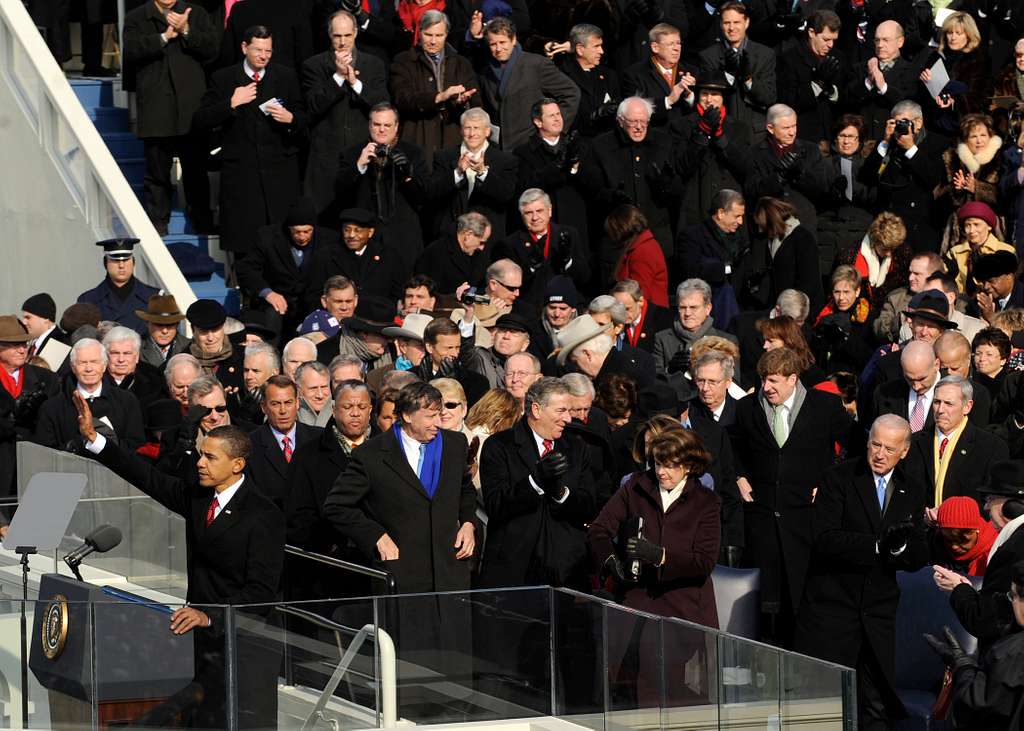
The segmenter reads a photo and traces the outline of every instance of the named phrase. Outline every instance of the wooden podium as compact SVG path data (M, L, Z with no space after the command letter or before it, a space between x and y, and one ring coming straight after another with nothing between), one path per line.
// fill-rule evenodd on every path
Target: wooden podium
M112 591L56 574L42 575L31 635L30 669L41 684L49 690L52 727L87 727L91 722L91 701L99 705L100 728L131 721L191 683L194 673L194 645L192 635L176 636L169 631L171 609L117 589Z

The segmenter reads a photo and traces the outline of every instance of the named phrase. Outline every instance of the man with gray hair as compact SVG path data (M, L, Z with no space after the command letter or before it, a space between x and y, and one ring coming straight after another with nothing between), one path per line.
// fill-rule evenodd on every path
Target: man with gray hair
M492 239L501 240L506 234L506 213L514 199L517 175L517 159L509 152L503 151L490 142L492 131L491 119L487 112L479 108L470 108L461 115L461 144L438 151L435 155L432 175L426 193L430 201L429 206L435 209L432 232L436 236L452 228L458 217L472 210L485 215L492 227Z
M944 180L945 170L942 154L947 144L944 138L926 131L921 106L914 101L905 100L894 105L882 138L862 166L862 183L878 190L877 209L891 212L901 217L907 228L906 240L915 252L939 249L941 235L935 223L946 219L947 212L943 210L934 195L935 187Z
M611 326L607 334L611 337L613 349L621 354L630 365L623 371L639 382L647 383L654 380L656 373L655 362L650 352L636 348L625 338L625 330L630 321L629 311L620 300L610 295L599 295L592 300L588 307L588 313L598 324Z
M520 295L524 301L538 309L542 305L547 284L553 277L561 275L570 277L578 289L588 285L591 274L587 246L577 229L562 222L552 222L553 209L551 197L541 188L529 188L520 195L518 207L523 227L511 234L495 247L493 257L511 259L523 269L523 290Z
M659 374L686 373L690 371L690 352L694 343L701 338L708 336L718 336L738 344L737 339L731 334L713 327L713 321L710 316L712 311L712 292L708 283L700 279L688 279L679 284L676 293L678 319L671 327L658 333L655 337L654 360Z
M332 416L332 401L330 383L330 374L327 367L318 361L312 361L301 364L295 373L295 382L298 388L299 399L298 422L322 428L326 427Z
M292 338L283 348L282 355L283 374L294 379L295 372L302 363L317 360L318 351L316 345L303 336Z
M491 237L491 224L484 214L473 211L457 216L454 236L447 231L439 238L426 247L415 263L414 274L421 274L431 277L437 284L437 293L452 295L462 286L479 285L483 280L491 255L485 248Z
M887 729L907 714L894 689L896 685L896 618L900 594L895 572L916 571L929 561L928 539L924 523L924 484L908 465L908 452L912 449L910 426L904 418L892 414L878 417L871 425L866 456L848 460L824 472L823 482L811 506L813 533L808 573L794 633L795 651L857 669L857 712L860 729Z
M699 357L691 366L693 381L699 398L691 402L690 410L692 414L699 414L717 423L723 427L729 427L735 422L737 400L729 394L729 388L733 384L735 361L729 354L715 350L710 350Z
M951 375L940 379L935 385L931 407L932 417L930 426L913 435L908 467L926 483L925 504L930 508L938 508L942 501L953 496L968 496L983 504L978 488L987 483L991 466L994 462L1009 459L1007 443L1000 437L979 426L968 418L974 405L974 387L970 381L958 376ZM924 344L915 342L906 347Z
M596 516L597 507L586 446L579 437L565 432L571 418L572 399L568 385L555 378L544 377L535 382L526 393L524 417L510 429L491 436L483 445L480 464L481 490L488 518L488 537L483 558L480 586L484 588L527 586L539 581L554 586L581 587L585 585L586 559L584 526ZM547 540L538 540L542 530Z
M169 358L165 372L165 378L168 392L171 398L181 403L183 413L188 405L188 389L192 382L202 374L202 366L195 357L187 353L179 353Z
M106 333L102 341L108 357L107 374L118 388L129 391L135 395L144 414L148 406L158 399L165 398L167 394L164 379L158 369L140 360L142 341L140 335L132 329L121 326L116 326Z
M83 338L73 345L69 355L71 372L75 379L73 388L65 389L46 400L40 408L34 439L36 443L56 449L80 452L78 413L71 397L73 392L79 392L91 404L93 425L98 432L122 445L125 449L133 451L145 442L142 410L135 395L114 385L112 379L105 376L109 360L104 346L93 338Z
M667 260L672 258L674 221L672 212L678 204L683 183L676 172L674 143L665 130L649 128L654 106L645 99L634 95L620 102L617 114L618 127L595 138L591 150L581 166L580 181L586 189L593 211L601 211L597 224L603 224L605 215L619 205L629 203L639 208L661 246Z
M580 102L572 128L589 139L613 127L616 110L622 95L617 72L601 62L605 53L603 31L598 26L581 22L570 29L568 39L570 58L561 64L561 70L580 88Z
M656 333L672 325L673 317L668 309L651 303L644 297L642 287L636 280L627 279L616 282L609 293L625 307L628 320L623 331L623 336L626 342L633 347L652 352L654 347Z
M724 329L739 310L736 295L743 275L750 268L742 265L742 259L749 254L748 234L744 223L746 211L744 198L740 192L724 187L714 193L703 221L684 228L680 235L676 264L684 278L701 278L712 286L716 324Z

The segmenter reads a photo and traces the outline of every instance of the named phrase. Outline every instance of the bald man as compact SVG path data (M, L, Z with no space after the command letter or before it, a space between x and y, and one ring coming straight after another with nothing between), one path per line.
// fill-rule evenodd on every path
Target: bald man
M972 380L972 351L970 341L959 331L946 331L934 342L933 349L936 357L939 361L941 376L954 375L970 380L974 389L974 404L969 416L972 423L983 427L991 423L992 397L987 388Z
M934 426L931 407L934 396L934 388L939 376L940 365L931 344L923 341L912 341L903 347L900 353L900 364L903 378L884 382L874 392L874 413L875 417L885 414L896 414L909 421L913 433Z
M895 21L889 20L881 23L876 27L873 41L876 54L856 69L846 91L849 102L865 117L865 128L863 141L867 139L881 139L892 107L901 100L912 97L916 91L917 78L911 63L902 58L901 51L905 41L903 27Z

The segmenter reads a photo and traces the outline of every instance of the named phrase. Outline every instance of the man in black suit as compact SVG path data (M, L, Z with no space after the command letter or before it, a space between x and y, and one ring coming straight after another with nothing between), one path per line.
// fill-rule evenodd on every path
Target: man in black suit
M586 555L584 526L597 515L592 482L580 478L590 470L586 447L580 439L563 433L570 420L571 397L568 387L557 379L546 377L535 382L526 393L524 417L512 428L494 435L484 443L480 469L482 495L488 517L488 536L480 579L481 588L526 586L538 583L560 586L581 587L585 585Z
M799 609L812 548L811 509L826 470L835 462L836 447L846 448L853 424L838 397L821 391L805 389L799 381L801 358L787 347L765 352L757 366L762 388L738 401L735 425L730 429L736 461L737 481L745 505L746 561L761 570L761 606L766 618L763 634L770 640L788 648L796 614Z
M0 400L0 497L5 499L17 497L15 444L18 439L30 439L35 430L39 411L44 401L58 392L58 380L51 371L28 364L28 343L34 338L14 316L1 316L0 321ZM0 534L5 533L9 515L0 515Z
M672 313L667 309L653 304L644 297L641 285L635 280L628 279L617 282L611 289L609 293L625 307L628 320L622 335L631 347L653 352L656 333L672 326Z
M41 293L31 296L24 301L21 308L22 312L21 321L25 328L31 336L28 347L29 358L40 354L51 340L55 342L70 346L70 336L56 324L56 305L51 295L47 293ZM49 364L52 371L56 372L64 361Z
M317 213L313 200L301 196L293 204L283 221L258 228L255 247L236 265L237 281L253 307L268 314L270 328L290 338L302 320L319 304L310 282L314 272L313 261L320 252L331 252L339 246L339 236L337 231L317 225Z
M612 128L618 103L623 98L617 73L601 62L605 53L603 31L596 25L582 23L574 26L569 33L571 55L560 66L561 71L578 86L581 94L579 105L572 129L589 138Z
M542 305L547 285L552 278L559 275L570 277L578 289L586 287L591 276L588 247L577 229L562 222L557 223L552 220L553 209L551 196L539 188L529 188L520 195L518 205L522 227L497 244L492 253L492 260L508 259L518 264L523 269L523 280L520 301L539 310Z
M737 307L735 299L741 273L746 267L741 266L742 259L750 254L747 232L743 225L746 208L742 193L726 188L720 188L713 196L709 214L701 223L695 222L682 230L676 243L675 264L682 279L699 278L712 286L713 310L716 324L723 329L729 324Z
M424 200L430 171L426 164L423 149L413 142L399 139L399 112L387 101L374 104L369 113L369 141L361 141L344 150L338 167L337 186L338 199L349 206L363 208L374 212L379 223L378 230L387 241L400 241L403 251L411 257L417 256L423 249L422 231L419 218L419 208Z
M932 406L936 384L940 377L939 370L940 364L931 344L923 341L911 341L898 353L902 377L883 382L874 392L872 413L874 417L889 413L899 415L910 423L912 432L916 433L934 426Z
M844 59L834 44L838 37L841 26L840 17L830 10L817 10L808 19L804 37L779 53L776 72L779 101L793 108L800 116L800 138L816 145L823 140L830 140L833 121L843 102L841 95L845 92L848 69L844 69Z
M346 470L338 477L326 497L323 515L339 533L353 540L366 557L385 561L402 592L462 591L469 588L470 573L468 560L475 548L474 523L475 491L467 471L467 443L464 435L440 429L441 393L431 385L419 381L403 388L395 405L397 420L394 428L373 438L351 453Z
M935 133L924 129L923 111L919 104L910 100L903 100L894 105L879 142L861 167L860 179L866 186L878 188L877 209L894 213L902 218L907 228L907 241L911 243L914 251L938 251L942 242L936 222L945 220L946 214L937 204L934 194L935 187L944 179L943 151L949 147L948 140Z
M319 439L322 429L297 422L299 400L297 386L287 375L273 375L262 385L261 408L268 421L249 434L253 450L247 465L247 473L265 496L284 513L292 487L290 466L294 456Z
M400 251L399 247L383 238L378 231L379 222L372 212L362 208L349 208L342 211L339 217L342 245L322 248L312 258L308 295L320 294L324 282L331 276L341 275L358 284L359 296L375 296L397 301L403 296L403 286L409 275L412 261Z
M144 414L149 406L155 401L168 396L165 378L159 369L147 363L141 361L141 337L132 329L120 326L111 329L104 337L102 342L107 354L107 375L116 387L134 394Z
M491 53L479 75L479 91L483 106L495 120L500 129L500 148L510 152L526 142L534 128L530 118L532 105L542 98L553 98L560 106L565 123L570 125L575 117L580 97L579 89L547 57L523 51L516 38L516 25L509 19L500 15L487 22L484 35Z
M289 208L299 193L299 151L307 124L305 105L296 73L284 65L269 65L274 43L269 29L263 25L247 29L241 47L246 60L212 73L209 87L193 119L193 126L198 132L219 129L221 148L220 224L222 249L232 254L245 254L252 246L260 226L283 220Z
M907 715L895 691L896 615L900 594L895 571L915 571L927 563L929 555L923 520L924 486L902 463L912 444L908 422L892 414L879 417L872 425L868 439L867 457L854 458L828 470L812 508L813 552L804 595L797 620L794 648L798 652L857 669L857 695L859 728L877 730L889 729L894 721Z
M90 401L92 412L96 419L95 427L127 449L134 450L145 442L142 411L134 394L117 388L105 373L108 362L107 354L101 343L91 338L83 338L75 343L70 354L70 377L64 380L62 391L50 397L40 408L34 439L38 444L60 450L65 449L70 445L77 447L78 423L72 399L73 393L78 392Z
M125 78L134 81L138 119L136 133L143 141L146 170L144 186L146 211L159 233L166 234L171 210L172 192L171 169L174 155L181 161L183 185L193 228L206 231L212 226L209 184L201 140L189 135L193 116L206 89L205 66L217 56L217 30L207 12L200 6L163 0L152 0L128 13L124 18L123 67ZM131 82L124 86L131 91Z
M765 115L767 108L776 102L776 55L773 49L750 40L747 34L750 24L750 10L746 3L730 0L719 7L717 14L720 22L721 40L701 51L698 78L705 79L714 72L721 72L734 88L731 112L735 119L748 128L749 139L757 143L765 138Z
M738 401L728 392L733 383L735 364L734 359L728 354L715 350L711 350L701 355L691 366L693 381L698 397L691 401L690 409L692 414L698 414L726 428L731 427L735 422Z
M890 110L896 103L913 96L917 88L917 76L913 64L902 57L901 52L905 38L902 26L894 20L887 20L878 24L875 29L873 39L875 55L867 60L865 70L852 73L845 92L847 105L858 110L865 122L863 135L870 139L880 139L884 134Z
M671 121L680 117L684 110L691 108L695 101L693 86L696 82L697 69L681 62L682 40L679 29L666 23L659 23L650 29L649 37L650 57L640 61L625 70L622 77L622 87L625 94L649 99L654 105L654 112L650 121L651 125L658 128L667 127Z
M337 210L331 207L337 196L336 183L342 152L364 139L370 109L376 104L387 100L387 70L383 61L368 53L364 53L355 46L359 28L354 18L346 9L333 12L328 22L332 48L309 59L301 67L302 86L310 117L310 147L305 179L305 192L313 199L322 220L332 221Z
M490 388L488 378L470 367L464 367L459 357L462 344L462 337L459 324L446 317L439 317L432 320L426 327L423 334L423 346L427 354L412 372L426 382L436 378L446 377L456 379L462 386L466 396L468 407L472 407Z
M502 240L506 232L506 212L514 200L517 170L517 158L509 152L504 152L489 141L492 133L491 117L482 108L470 108L462 114L460 120L462 143L457 147L446 148L435 153L432 173L428 191L437 209L433 215L432 234L439 235L450 230L458 216L471 211L485 215L492 227L491 239Z
M456 217L454 233L445 233L438 239L427 246L417 260L413 273L427 275L437 283L437 293L452 295L463 285L481 286L492 257L486 246L491 236L491 225L485 216L476 212L469 212Z
M149 463L96 432L89 402L78 392L74 397L79 437L102 464L185 520L188 572L187 602L191 605L179 608L171 616L171 631L179 635L195 630L196 659L195 680L201 687L199 706L192 720L196 727L225 728L225 621L223 610L212 605L248 605L273 603L280 599L280 582L284 558L285 528L281 512L243 475L251 447L247 434L236 426L223 426L210 431L203 443L198 464L199 484L157 472ZM257 642L247 630L236 633L237 666L244 669L244 678L237 686L240 728L260 728L275 723L277 708L277 678L280 659L275 645L262 631ZM258 621L258 617L246 612L246 622Z
M945 498L958 495L969 496L981 503L978 488L987 482L992 463L1009 458L1008 447L1003 439L971 422L968 417L973 405L974 385L959 376L947 376L936 382L932 403L933 425L915 434L907 466L926 486L925 504L936 509Z

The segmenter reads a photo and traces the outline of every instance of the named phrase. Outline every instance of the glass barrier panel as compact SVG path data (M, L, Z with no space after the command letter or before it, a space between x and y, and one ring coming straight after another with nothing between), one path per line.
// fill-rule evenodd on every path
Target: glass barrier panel
M239 725L244 728L272 728L284 731L311 728L357 729L377 727L386 704L380 693L389 672L393 673L393 652L383 661L379 658L378 645L388 645L388 639L377 637L374 599L366 598L237 607L233 608L233 640L237 669L234 686ZM389 710L394 713L393 694ZM389 657L392 665L384 668Z
M781 715L783 727L815 728L824 731L842 731L855 728L854 718L855 700L852 696L854 685L850 679L854 673L847 668L793 653L783 653L782 658L782 676L785 680L781 696Z
M662 624L665 689L664 727L672 729L685 728L718 728L719 720L718 704L719 692L718 681L719 673L717 632L713 629L675 619L666 619Z
M609 604L604 607L605 680L607 691L606 727L641 729L662 728L661 712L665 705L665 669L663 653L662 618L653 615L637 612L615 604Z
M551 591L552 620L551 624L554 683L554 715L585 728L600 730L605 728L605 698L604 665L605 647L603 626L605 601L564 588Z
M720 725L725 728L750 726L765 729L778 729L780 721L780 649L729 635L720 634L718 638L719 678L719 713Z

